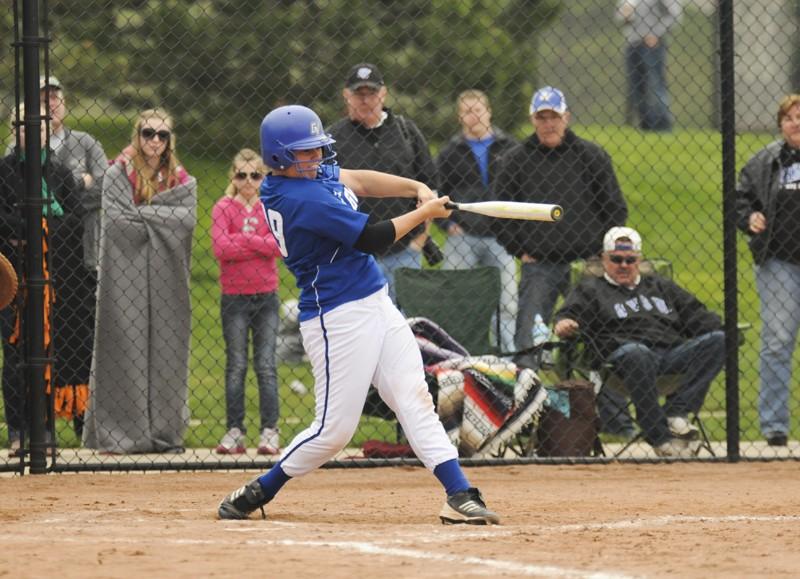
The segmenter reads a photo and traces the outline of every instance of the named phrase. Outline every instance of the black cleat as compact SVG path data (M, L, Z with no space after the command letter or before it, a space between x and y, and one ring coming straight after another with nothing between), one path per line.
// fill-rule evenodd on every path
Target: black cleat
M446 502L439 515L443 524L462 524L485 525L500 524L500 517L486 507L480 492L477 488L469 488L469 489L447 497Z
M266 518L263 506L269 502L265 497L259 481L255 479L230 494L223 499L218 508L218 517L221 519L239 520L248 519L250 514L257 509L261 509L262 518Z

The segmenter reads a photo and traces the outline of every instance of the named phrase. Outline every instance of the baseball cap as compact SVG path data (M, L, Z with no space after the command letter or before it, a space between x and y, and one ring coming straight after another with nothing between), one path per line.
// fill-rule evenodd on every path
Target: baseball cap
M616 226L611 228L605 235L603 241L603 251L608 252L617 250L620 251L628 251L641 252L642 244L642 240L640 234L635 230L629 227ZM623 238L626 238L631 241L618 241Z
M378 89L384 85L383 76L375 65L370 63L359 63L352 67L349 71L345 85L349 90L356 90L361 87L366 86L373 89Z
M43 75L40 77L39 84L40 90L41 90L48 86L57 89L62 89L62 84L55 76L51 75L47 77Z
M532 115L538 112L546 110L551 110L562 116L567 110L567 104L563 92L558 89L548 86L536 90L531 100L529 112Z

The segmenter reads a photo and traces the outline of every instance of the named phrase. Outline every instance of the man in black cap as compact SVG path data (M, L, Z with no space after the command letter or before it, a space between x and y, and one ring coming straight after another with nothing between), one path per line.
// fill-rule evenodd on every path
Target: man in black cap
M374 64L360 63L351 68L346 78L343 94L348 114L327 129L336 141L337 160L341 166L350 169L371 169L415 179L435 188L436 171L426 140L414 122L404 116L395 114L383 104L388 93L382 74ZM421 251L427 246L426 256L437 249L422 226L417 231L401 239L383 253L375 256L388 282L390 297L395 300L393 271L399 267L421 268ZM393 198L367 198L360 200L360 208L378 222L409 210L407 199Z

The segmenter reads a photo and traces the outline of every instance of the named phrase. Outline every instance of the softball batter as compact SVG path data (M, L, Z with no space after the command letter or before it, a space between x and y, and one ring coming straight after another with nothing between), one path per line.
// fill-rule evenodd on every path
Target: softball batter
M421 355L407 322L388 297L386 283L371 253L385 249L425 220L450 216L444 205L450 198L438 198L421 182L373 171L349 171L334 165L333 139L324 132L319 117L310 109L295 104L272 110L261 123L261 149L263 160L273 170L262 184L261 193L271 230L301 291L299 316L304 346L314 373L316 402L314 422L286 447L279 462L264 474L225 497L217 510L221 519L244 519L271 500L287 481L316 469L345 447L356 430L370 384L374 384L384 401L393 409L416 455L444 486L447 497L439 516L443 523L499 524L499 516L486 508L478 489L470 486L458 462L457 454L438 418L425 381ZM368 225L368 215L359 212L357 196L418 198L417 209L392 219Z

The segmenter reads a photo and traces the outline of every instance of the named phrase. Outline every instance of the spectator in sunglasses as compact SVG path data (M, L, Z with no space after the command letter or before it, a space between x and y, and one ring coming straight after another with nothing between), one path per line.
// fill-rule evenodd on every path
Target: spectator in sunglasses
M260 414L260 436L257 452L263 455L277 455L280 449L278 428L279 406L276 365L276 341L279 322L278 274L277 259L282 254L269 228L258 192L267 169L260 154L250 149L243 149L234 156L229 175L230 181L224 195L215 205L212 212L212 247L220 266L221 302L221 317L226 350L225 390L226 396L227 431L216 449L217 454L240 454L245 452L245 381L248 365L249 341L252 333L253 364L258 386Z
M183 436L188 420L188 363L191 323L189 278L192 237L196 222L197 184L181 165L176 154L173 120L163 109L142 111L134 125L131 142L114 161L107 172L103 182L101 239L96 330L90 396L83 436L84 446L110 453L183 452Z
M153 109L142 112L133 128L131 144L123 150L113 163L123 167L131 186L135 205L150 204L155 195L189 181L189 175L181 165L175 151L175 138L172 132L173 120L162 110Z
M561 338L572 338L579 334L591 348L597 369L607 364L621 381L636 410L636 418L647 442L653 446L657 455L669 457L693 456L699 431L688 419L699 412L711 382L723 367L725 338L719 316L711 312L696 298L669 279L654 274L640 275L642 241L639 233L628 227L613 227L604 236L602 259L604 273L602 277L587 276L568 295L563 306L556 314L555 333ZM668 396L662 408L655 380L659 375L682 374L680 387Z

